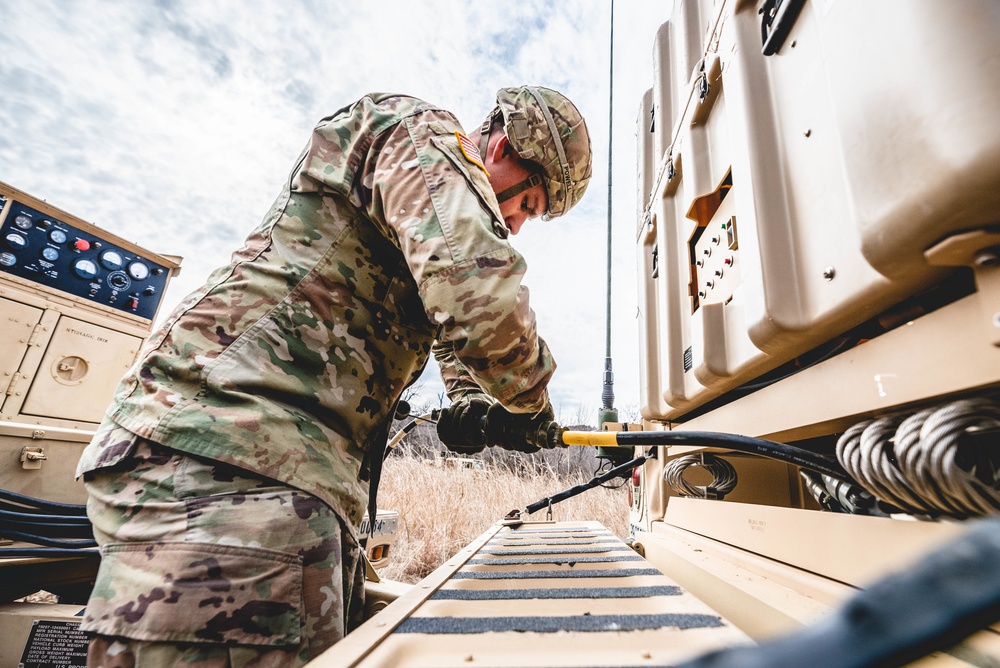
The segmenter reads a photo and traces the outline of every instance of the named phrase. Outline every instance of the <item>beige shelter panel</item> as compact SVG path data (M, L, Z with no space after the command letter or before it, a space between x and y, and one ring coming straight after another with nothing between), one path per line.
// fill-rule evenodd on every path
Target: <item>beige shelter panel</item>
M0 297L0 391L5 393L20 365L29 346L29 341L35 326L41 318L43 310L6 299ZM0 405L2 405L4 395L0 393Z
M142 339L69 317L61 317L20 412L26 414L98 423L102 418L116 385L134 361L142 343Z

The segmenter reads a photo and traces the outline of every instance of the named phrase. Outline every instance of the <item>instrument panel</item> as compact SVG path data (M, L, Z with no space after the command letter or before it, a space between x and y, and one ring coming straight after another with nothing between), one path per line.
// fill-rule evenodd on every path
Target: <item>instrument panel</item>
M41 211L15 198L0 194L0 271L130 314L150 320L154 317L171 273L169 267L59 218Z

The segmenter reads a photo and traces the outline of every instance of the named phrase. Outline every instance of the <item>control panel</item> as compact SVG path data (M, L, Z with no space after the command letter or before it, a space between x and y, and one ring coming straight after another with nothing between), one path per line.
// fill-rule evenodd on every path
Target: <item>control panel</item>
M171 272L169 267L113 242L95 232L39 210L13 197L0 194L0 271L152 321L155 315Z
M723 200L715 214L694 243L692 254L694 269L692 277L692 293L697 295L697 300L692 301L696 309L699 304L726 303L732 298L739 281L737 262L738 246L733 201L731 197Z

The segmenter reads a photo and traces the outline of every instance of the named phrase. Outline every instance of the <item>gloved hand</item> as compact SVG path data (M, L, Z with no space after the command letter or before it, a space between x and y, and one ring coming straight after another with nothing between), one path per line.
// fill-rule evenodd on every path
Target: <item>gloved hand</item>
M554 422L555 414L549 403L537 414L515 414L508 411L498 403L491 406L487 412L485 430L488 445L528 453L535 452L542 448L554 448L561 443L561 428Z
M450 406L441 410L437 422L437 431L439 439L452 451L464 455L476 454L486 447L486 439L483 429L483 421L493 403L485 394L471 394L454 401Z

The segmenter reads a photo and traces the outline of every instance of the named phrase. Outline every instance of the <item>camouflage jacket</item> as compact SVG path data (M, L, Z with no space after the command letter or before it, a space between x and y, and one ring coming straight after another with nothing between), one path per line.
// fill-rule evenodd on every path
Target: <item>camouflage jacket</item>
M506 241L507 231L484 169L460 144L462 129L452 114L409 96L370 94L319 123L275 204L227 265L213 272L204 286L185 299L150 340L136 365L122 381L107 415L119 425L136 434L178 450L247 468L320 497L356 527L363 515L368 489L360 473L364 454L375 439L384 438L395 401L425 365L435 338L460 362L464 373L515 413L541 410L555 362L537 333L523 280L525 261ZM84 453L77 474L115 463L125 453L101 449L95 440Z

